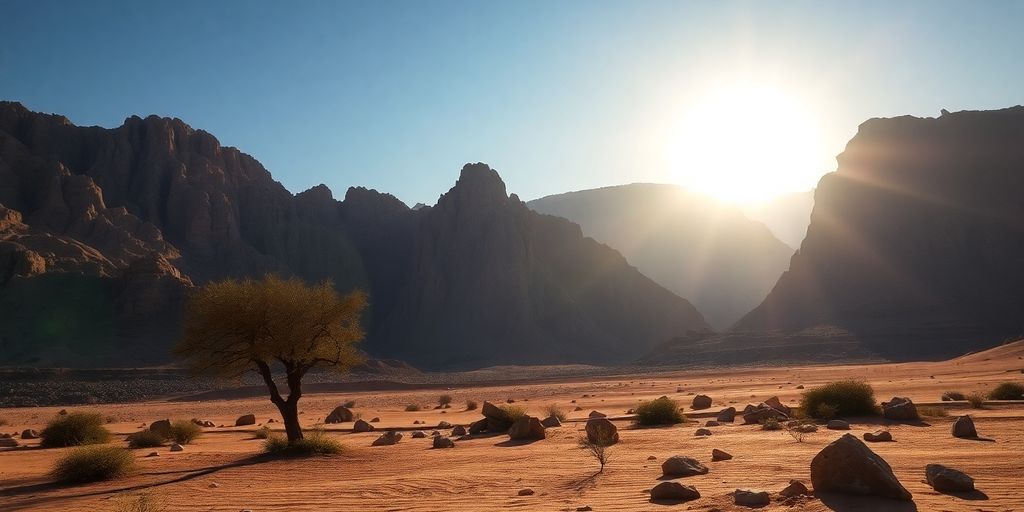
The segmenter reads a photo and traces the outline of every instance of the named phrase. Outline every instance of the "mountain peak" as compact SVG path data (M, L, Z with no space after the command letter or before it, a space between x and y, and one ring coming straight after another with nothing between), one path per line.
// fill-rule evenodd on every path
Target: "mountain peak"
M505 184L497 172L484 163L467 163L461 170L460 176L455 185L446 194L442 195L438 202L439 207L444 204L451 203L470 208L507 203L508 199Z

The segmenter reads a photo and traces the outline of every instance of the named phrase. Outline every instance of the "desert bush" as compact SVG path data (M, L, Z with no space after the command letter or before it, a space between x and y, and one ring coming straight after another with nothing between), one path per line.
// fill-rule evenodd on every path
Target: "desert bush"
M528 415L526 411L523 407L512 405L503 405L499 407L510 417L513 422L519 419Z
M947 401L962 401L967 400L967 396L963 393L958 391L948 391L942 394L942 400Z
M949 415L945 408L932 406L918 406L917 409L920 416L925 417L945 417Z
M828 421L827 420L835 419L838 414L838 406L827 403L820 403L816 408L814 414L811 414L810 417Z
M104 426L104 419L100 414L79 412L73 412L60 415L51 420L41 433L41 446L45 448L56 447L62 447L93 444L101 444L109 441L111 434Z
M439 396L437 401L439 405L443 407L446 406L450 405L452 401L452 396L447 394L446 394Z
M150 448L162 446L166 439L158 433L150 430L143 430L131 434L127 436L128 448L134 449L143 448Z
M663 397L643 403L636 407L635 411L637 424L642 426L661 425L672 425L685 422L685 418L676 402L666 397Z
M77 483L92 482L112 479L130 474L135 468L135 458L129 450L113 446L84 446L69 451L58 459L51 470L50 475L57 481L63 483Z
M475 410L478 408L478 404L476 401L472 400L467 400L466 403L466 410L468 411Z
M258 429L254 432L254 438L259 439L269 439L272 435L272 431L269 427L264 425Z
M989 400L1017 400L1024 399L1024 385L1012 382L1003 382L987 394Z
M354 400L345 401L342 405L347 408L352 408L356 406L356 402Z
M762 423L762 430L770 431L774 431L781 430L782 426L777 419L773 417L770 417L765 419Z
M408 404L405 408L406 413L407 412L416 412L421 411L421 406L417 404Z
M811 420L796 420L786 423L786 432L799 443L803 442L804 438L812 433L812 432L804 428L815 423Z
M984 408L985 397L983 394L975 392L977 393L972 393L965 398L969 403L972 408L976 409L980 409Z
M113 505L112 512L163 512L169 509L166 504L162 499L146 493L136 495L123 495L113 499Z
M342 452L344 448L340 442L329 436L323 430L316 430L311 432L304 433L304 437L289 445L287 438L280 435L271 435L264 443L264 451L269 454L274 455L301 456L320 454L337 454Z
M202 435L202 428L188 420L177 420L172 422L169 434L169 438L179 444L189 444L195 439Z
M830 411L820 407L823 403L835 408L833 416L864 416L878 414L878 408L872 387L868 384L861 381L848 380L828 383L805 391L801 400L800 408L816 419L826 419L821 415Z
M553 416L557 418L562 422L567 421L567 413L562 409L555 404L551 404L545 408L545 413L547 417Z
M585 451L599 463L600 467L599 472L603 472L605 466L609 459L611 447L614 443L611 439L598 439L593 441L587 436L580 436L578 439L578 446ZM601 433L607 435L604 431Z

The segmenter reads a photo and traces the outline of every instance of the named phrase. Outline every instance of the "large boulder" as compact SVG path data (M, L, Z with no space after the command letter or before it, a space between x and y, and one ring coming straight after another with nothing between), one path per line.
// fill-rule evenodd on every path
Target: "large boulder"
M338 406L325 418L325 423L331 424L347 422L351 422L354 421L354 415L351 410L343 406Z
M236 419L235 426L240 426L255 425L256 421L256 418L254 414L246 414Z
M777 396L774 396L763 402L766 405L786 415L787 417L792 415L792 411L790 407L785 405L781 403Z
M710 408L712 404L712 399L706 395L701 394L695 396L692 401L691 405L691 409L696 410L700 410Z
M616 444L619 440L619 435L617 432L617 428L611 421L604 418L594 418L588 420L585 427L586 434L589 442L601 445L611 445Z
M883 416L887 419L898 421L916 421L921 420L916 407L910 399L905 397L894 397L888 402L882 402Z
M171 423L169 419L165 419L152 422L149 426L149 430L165 438L169 438L171 433Z
M735 420L736 412L736 408L731 406L721 410L716 417L716 420L720 422L732 422Z
M30 429L26 429L22 431L21 436L22 440L35 439L39 438L39 434L36 430Z
M497 433L506 431L511 427L514 420L506 411L485 400L482 407L481 412L487 420L487 431Z
M373 441L372 446L379 446L392 445L396 444L401 440L403 436L400 432L396 431L387 431L375 440Z
M537 417L525 416L516 421L509 429L508 433L511 440L541 440L545 438L545 428Z
M970 439L979 437L972 418L968 415L960 416L953 422L951 431L953 436L959 438L966 438Z
M370 432L375 430L374 426L364 420L360 419L354 422L353 429L354 432Z
M695 487L674 482L666 481L658 484L650 490L651 501L687 501L697 499L701 496Z
M663 462L662 467L663 475L669 477L683 477L706 474L708 473L709 469L697 460L690 457L677 455L670 457Z
M974 490L974 483L973 478L958 470L938 464L928 464L925 468L926 481L930 485L937 491L942 492L970 492Z
M824 491L845 494L870 495L900 500L912 500L912 495L901 484L886 461L872 451L862 442L851 434L846 434L829 444L812 459L810 468L812 484L816 492Z
M743 415L744 424L754 424L763 423L767 420L773 418L780 421L788 419L787 415L763 403L758 406L749 406L750 408Z

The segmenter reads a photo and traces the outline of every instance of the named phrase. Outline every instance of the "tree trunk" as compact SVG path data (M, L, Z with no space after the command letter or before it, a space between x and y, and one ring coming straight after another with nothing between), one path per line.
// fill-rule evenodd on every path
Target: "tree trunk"
M273 379L270 367L265 361L255 361L258 373L262 376L271 396L271 400L278 408L284 422L289 445L293 445L304 438L298 416L298 401L301 396L301 380L305 372L286 363L287 381L289 388L289 395L286 400L282 397L276 384Z
M278 408L282 416L288 440L288 444L292 445L303 439L303 435L298 415L297 399L293 401L290 396L288 400L278 404Z

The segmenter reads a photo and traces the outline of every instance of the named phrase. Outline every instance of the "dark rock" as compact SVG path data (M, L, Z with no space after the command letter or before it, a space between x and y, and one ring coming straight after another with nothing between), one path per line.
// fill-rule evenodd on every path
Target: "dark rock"
M864 440L870 442L888 442L893 441L893 437L889 431L878 431L873 433L869 432L864 433L863 436Z
M850 430L850 424L843 420L834 419L829 421L826 425L826 428L830 430Z
M434 437L432 447L436 449L441 448L455 448L455 443L449 438L441 436L436 436L438 437Z
M652 501L688 501L700 498L700 494L695 487L674 482L667 481L657 484L650 492Z
M397 444L401 440L403 436L400 432L396 431L387 431L373 441L372 446L379 446L392 445Z
M764 404L779 412L783 413L787 417L791 416L792 414L791 408L781 403L777 396L773 396L764 402Z
M354 422L353 427L353 432L371 432L375 430L374 426L364 420L359 419Z
M700 428L695 431L694 435L697 436L708 436L712 435L712 431L706 428Z
M525 416L516 421L510 428L508 432L510 439L515 440L541 440L545 438L545 428L537 417Z
M697 395L692 399L691 409L696 410L701 410L706 409L711 407L712 403L712 399L708 396L701 394L702 395Z
M662 469L664 475L670 477L684 477L705 474L709 471L707 467L695 459L688 457L676 455L670 457L663 462Z
M588 414L588 418L603 418L607 417L607 415L598 411L592 411Z
M528 488L520 489L517 493L518 496L531 496L535 494L535 493L532 489Z
M788 486L779 492L781 496L786 498L795 496L810 495L811 493L804 483L798 480L791 480Z
M936 491L943 492L970 492L974 490L974 480L969 476L961 471L938 464L928 464L925 469L926 480Z
M887 419L898 421L916 421L920 419L916 407L910 399L905 397L895 397L888 402L882 402L883 416Z
M454 436L463 436L468 434L466 427L460 425L456 425L452 430L451 435Z
M970 439L979 437L972 418L968 415L958 417L953 423L951 431L953 436L959 438L966 438Z
M21 434L21 439L24 440L36 439L39 437L39 433L32 429L24 429Z
M733 458L732 455L724 451L717 449L712 449L712 461L716 461L729 460Z
M886 461L870 450L866 445L851 434L846 434L825 447L811 460L811 481L816 492L826 491L844 494L871 495L901 500L913 500L910 492L905 489L893 473Z
M351 410L343 406L337 406L326 418L324 423L333 424L354 421L354 415Z
M558 417L553 415L546 418L540 423L546 428L561 427L561 422Z
M619 439L619 435L617 431L617 427L610 421L605 418L592 418L587 421L585 429L588 440L592 443L603 445L612 445L617 443Z
M411 432L411 437L414 438L426 438L427 436L425 432L419 430Z
M741 489L737 489L734 493L734 503L737 505L749 507L762 507L770 504L770 498L768 493L764 491L754 491Z
M736 412L736 408L731 406L721 410L717 415L716 420L720 422L732 422L735 420Z
M236 419L235 426L240 426L255 425L256 419L254 414L246 414Z

